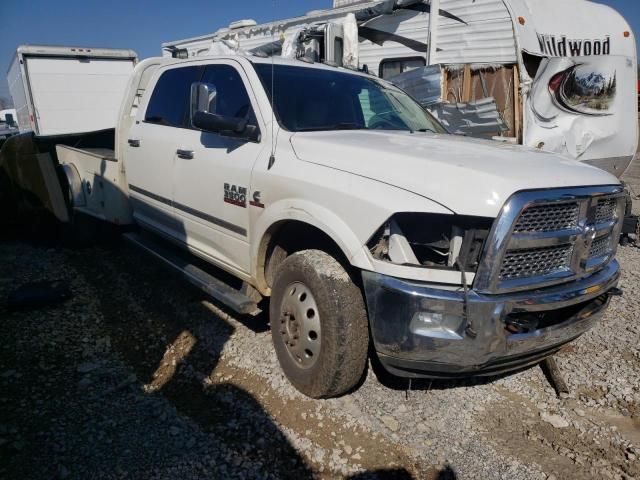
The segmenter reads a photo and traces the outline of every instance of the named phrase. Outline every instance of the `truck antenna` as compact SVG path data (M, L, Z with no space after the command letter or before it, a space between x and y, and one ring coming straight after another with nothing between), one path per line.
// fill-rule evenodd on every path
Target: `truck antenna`
M271 152L268 164L268 170L271 169L275 162L275 140L274 136L275 110L275 102L274 104L275 95L274 88L275 84L274 79L274 58L275 52L272 52L271 57L271 122ZM277 0L273 0L274 8Z

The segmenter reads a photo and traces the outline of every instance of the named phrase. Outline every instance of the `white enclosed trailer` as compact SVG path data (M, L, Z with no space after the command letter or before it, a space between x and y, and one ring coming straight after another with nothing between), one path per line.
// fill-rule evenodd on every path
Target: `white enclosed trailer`
M33 131L36 136L46 136L70 134L115 128L118 116L118 108L137 59L137 54L133 50L74 47L40 46L23 45L17 49L7 77L21 132Z
M456 132L476 136L494 137L559 154L599 166L620 177L634 157L638 143L638 128L636 96L637 65L635 39L625 19L610 7L586 0L395 0L370 1L335 0L331 9L310 12L306 15L259 25L249 20L236 22L211 34L162 44L164 55L190 57L220 52L221 48L250 52L270 42L281 43L284 56L289 42L304 29L324 33L324 37L309 33L295 54L316 60L363 69L387 79L420 67L431 66L424 75L424 84L435 83L437 90L436 104L427 107ZM353 16L357 25L357 42L350 46L346 34ZM331 24L344 26L346 30L330 29Z
M131 50L65 46L37 46L23 45L18 48L7 74L7 79L17 115L19 135L15 129L0 134L0 174L10 185L0 185L0 210L4 210L9 223L23 217L48 225L43 231L55 230L56 221L68 222L68 200L59 186L59 159L55 151L57 145L83 148L99 159L96 172L105 175L112 175L109 160L114 150L114 132L118 122L120 105L137 61L137 54ZM118 192L106 188L98 190L107 201ZM14 192L11 197L4 197L10 190ZM110 200L109 205L118 203Z
M9 123L12 119L15 123L17 114L15 109L11 108L8 109L0 110L0 122Z

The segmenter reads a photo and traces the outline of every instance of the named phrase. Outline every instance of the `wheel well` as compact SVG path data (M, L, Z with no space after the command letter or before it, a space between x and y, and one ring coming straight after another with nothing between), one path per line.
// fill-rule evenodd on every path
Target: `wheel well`
M287 256L300 251L310 249L315 249L323 251L333 256L348 271L353 270L347 257L338 244L322 230L310 224L295 220L286 220L272 225L263 237L258 254L258 273L261 277L260 281L270 288L272 284L274 275L278 266Z

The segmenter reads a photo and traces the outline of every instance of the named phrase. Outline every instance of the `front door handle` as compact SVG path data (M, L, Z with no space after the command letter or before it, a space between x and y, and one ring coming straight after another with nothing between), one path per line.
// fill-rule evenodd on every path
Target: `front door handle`
M128 142L129 146L134 147L140 147L140 140L136 139L128 139Z
M177 153L178 157L184 159L193 159L194 157L194 152L191 150L182 149L178 149L176 153Z

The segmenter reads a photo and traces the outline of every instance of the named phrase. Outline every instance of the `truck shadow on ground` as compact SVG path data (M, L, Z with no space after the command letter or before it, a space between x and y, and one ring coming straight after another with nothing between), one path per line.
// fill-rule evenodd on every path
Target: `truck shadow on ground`
M259 470L260 476L269 474L275 478L313 478L319 475L294 447L264 407L265 398L256 400L254 388L251 392L230 380L237 372L226 368L221 359L223 349L236 328L224 318L229 312L222 307L216 315L203 304L204 294L184 282L179 276L169 273L162 265L137 259L138 252L118 244L100 247L99 253L114 260L87 263L82 252L70 252L72 263L98 294L101 312L109 330L113 347L134 370L146 393L164 399L211 438L218 438L230 450L233 458L241 458ZM367 471L352 478L415 478L407 469L398 468ZM265 316L244 317L233 314L233 318L254 332L261 333L268 329ZM134 275L132 264L136 264Z
M193 422L195 429L210 437L214 448L220 443L229 450L231 470L212 469L218 474L233 476L270 475L281 478L311 478L312 471L253 395L246 390L228 381L227 372L221 371L218 383L211 383L208 379L218 370L221 352L235 328L223 321L212 321L211 312L202 305L203 294L184 283L178 276L170 274L161 265L145 265L135 278L118 270L118 263L133 260L137 253L126 249L116 249L115 255L125 254L113 262L83 264L83 273L99 294L101 310L110 333L113 347L135 371L146 394L160 397ZM81 255L72 254L74 261L82 262ZM106 284L110 285L108 293L101 287ZM175 304L175 297L182 299L180 304ZM164 279L158 283L158 276Z
M259 385L250 383L251 392L235 383L238 370L229 370L221 359L225 345L235 330L227 315L256 333L264 333L268 328L266 312L256 317L235 315L218 304L214 313L203 302L207 297L187 284L177 275L167 274L163 265L144 262L145 256L137 260L137 251L117 245L109 247L113 251L105 254L113 260L106 262L84 262L80 253L73 263L93 285L101 298L101 310L111 328L115 349L126 356L127 363L135 369L138 377L147 381L144 387L149 393L160 395L204 430L224 437L227 444L235 446L278 478L308 478L320 476L315 466L309 465L272 419L273 411L280 407L270 404L269 395L261 395ZM369 459L376 466L352 477L359 479L371 478L408 479L415 478L456 479L455 471L449 467L441 471L430 469L426 477L401 467L389 468ZM254 352L235 351L233 356L250 355ZM314 428L314 424L308 424L301 430ZM210 379L217 379L215 384L207 383ZM105 284L111 287L107 290L100 288Z

